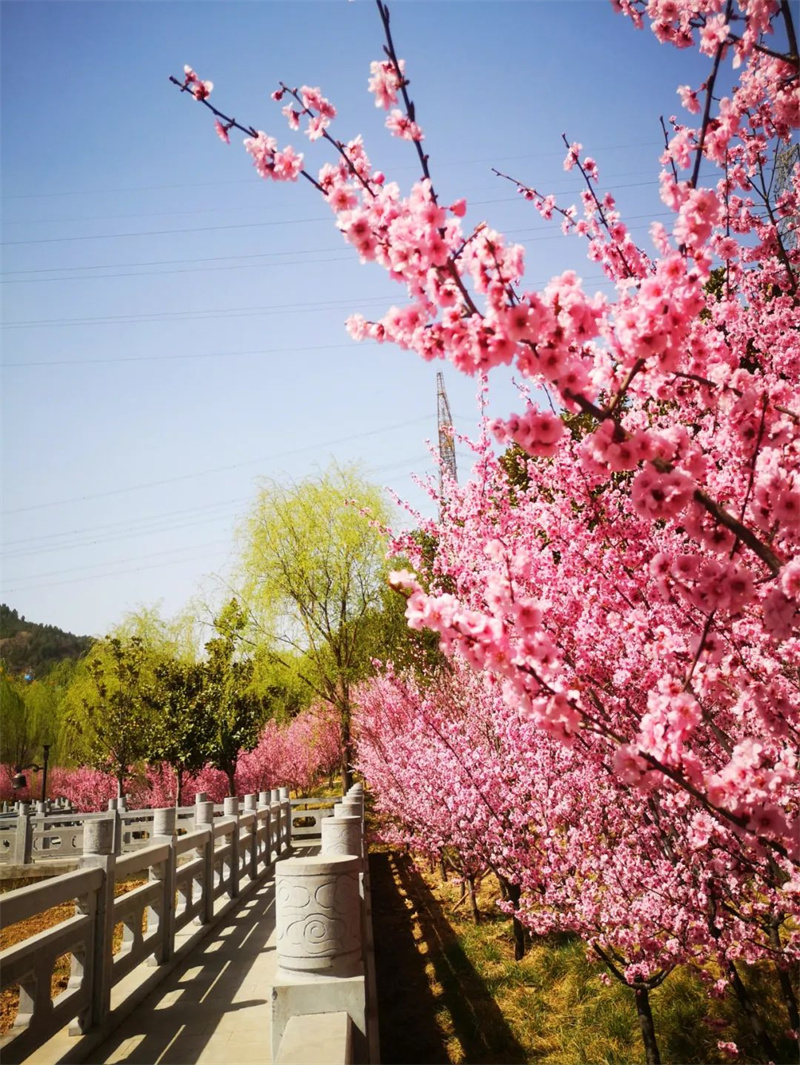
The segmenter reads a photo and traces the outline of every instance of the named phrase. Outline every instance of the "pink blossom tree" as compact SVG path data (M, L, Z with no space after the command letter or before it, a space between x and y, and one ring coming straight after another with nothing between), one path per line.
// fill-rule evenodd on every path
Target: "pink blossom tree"
M665 124L660 189L672 222L650 226L651 247L637 246L611 192L602 189L598 162L565 137L565 170L579 169L586 187L579 204L563 204L530 183L505 175L535 210L581 241L615 287L614 298L588 294L576 272L567 271L536 292L523 288L524 249L485 225L465 231L466 201L441 202L402 59L397 56L387 6L378 0L386 57L371 66L370 87L393 135L409 141L423 174L407 194L371 166L362 138L340 140L331 132L337 111L318 88L278 86L288 124L336 153L313 177L295 149L229 118L208 102L209 86L190 71L174 83L215 113L220 134L239 128L259 175L270 180L306 180L330 204L336 225L364 262L378 264L404 289L409 301L371 322L356 314L347 323L353 338L392 342L429 360L445 358L470 375L508 364L544 400L490 426L495 439L530 456L512 493L487 438L478 446L475 479L461 491L450 485L441 520L423 525L436 547L432 569L412 537L397 542L415 569L396 574L411 626L437 631L443 650L497 681L503 707L516 716L519 750L541 764L551 744L588 753L596 774L583 788L607 828L573 825L564 836L615 841L609 868L640 870L641 919L661 920L669 935L652 937L663 959L710 958L716 948L727 967L752 949L782 957L797 946L784 926L800 890L798 747L800 732L800 415L795 391L800 372L797 218L800 214L800 165L795 161L778 188L770 178L800 124L799 55L791 8L786 0L621 0L614 5L640 28L647 21L661 42L698 49L710 62L705 84L678 88L687 118ZM557 914L607 954L624 979L655 980L644 931L632 941L587 884L529 912ZM533 899L543 881L523 842L512 851L511 878ZM643 874L655 862L676 892L677 908L654 909L657 892ZM416 832L429 850L443 832L455 839L460 825L425 806L432 823ZM719 98L722 68L730 67L736 90ZM479 746L474 735L460 756L464 766Z
M786 900L767 869L756 869L735 834L714 826L704 813L706 834L700 831L697 806L684 796L653 793L645 804L603 765L602 748L583 735L570 746L552 738L510 708L490 679L479 681L456 655L451 670L421 684L413 678L391 672L365 685L359 693L359 767L372 788L378 812L389 820L384 838L431 858L454 855L465 882L489 867L498 875L517 929L524 925L537 934L559 931L579 934L610 974L633 992L649 1062L660 1059L648 995L680 964L694 967L715 995L731 986L763 1052L775 1060L778 1054L739 973L740 962L774 962L784 975L796 960L800 944L792 932L776 950L772 922L785 916ZM785 996L791 1023L796 1023L796 1003L789 987Z
M547 395L552 410L528 409L493 426L501 441L515 440L530 454L549 461L537 465L536 503L525 509L525 526L494 545L481 601L433 598L408 574L400 582L411 595L409 619L440 631L443 642L503 678L506 698L556 736L586 729L605 738L621 778L633 785L677 787L700 799L711 816L796 864L796 799L783 786L796 771L798 597L800 593L797 381L800 359L797 319L798 245L786 236L800 209L797 165L777 199L768 180L769 166L799 123L797 42L790 6L777 0L689 0L619 0L617 7L640 27L647 17L659 39L709 55L711 70L704 86L679 90L689 116L702 113L697 126L676 123L665 134L661 197L675 215L671 227L653 224L651 252L636 246L611 194L600 191L598 163L567 142L566 169L578 166L587 184L581 206L563 206L520 181L515 185L546 218L558 213L565 231L586 240L588 254L617 286L616 299L588 295L573 271L553 279L541 292L520 290L525 250L486 226L464 233L465 200L441 204L385 4L377 3L386 36L386 59L373 63L370 86L393 134L410 141L424 175L407 196L372 167L360 137L345 143L330 133L337 111L317 88L280 86L275 92L292 129L304 124L310 140L323 139L337 155L313 177L292 147L281 149L267 133L237 123L209 104L210 87L189 68L175 84L214 113L225 134L239 128L260 176L273 180L306 180L328 201L344 238L406 289L410 302L375 322L351 318L351 335L396 343L429 359L447 358L468 374L509 363ZM724 62L738 73L736 92L718 101L714 85ZM632 655L613 658L632 632L647 645L632 672ZM564 413L584 414L586 430L579 439L565 427ZM621 637L608 647L609 617ZM538 595L548 609L529 605Z

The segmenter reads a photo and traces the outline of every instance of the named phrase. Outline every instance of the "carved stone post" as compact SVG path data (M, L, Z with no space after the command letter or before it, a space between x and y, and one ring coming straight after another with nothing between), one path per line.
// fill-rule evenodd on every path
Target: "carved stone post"
M257 812L258 799L255 793L244 795L244 810L253 814L252 820L250 823L250 834L248 838L249 852L249 876L252 881L257 877L258 871L258 825Z
M83 852L80 864L81 868L100 868L103 873L103 881L96 895L94 912L95 924L93 957L81 959L78 963L90 967L91 995L90 1008L78 1019L79 1031L85 1031L91 1026L103 1024L109 1015L112 979L112 946L114 926L114 894L116 857L114 853L116 818L112 816L84 821ZM78 912L92 912L91 899L78 899Z
M282 849L282 840L281 817L280 794L279 789L271 789L271 836L275 854L275 860L281 857Z
M261 856L265 865L270 865L272 858L272 840L270 791L259 792L258 802L259 810L264 811L261 816L260 827L264 828L264 839L261 850Z
M228 894L231 899L239 895L240 852L239 825L239 805L237 797L225 797L223 804L223 813L226 818L233 819L235 823L231 837L230 874Z
M318 855L313 857L287 859L276 864L276 910L277 956L280 967L284 972L346 977L359 973L362 957L359 875L359 858L347 856Z
M326 817L321 823L322 836L321 851L322 855L349 855L359 858L359 867L363 851L363 841L361 819L356 816Z
M14 846L14 864L27 864L31 863L32 839L32 825L30 813L30 803L19 803L16 821L16 830Z
M121 822L119 814L119 804L121 800L117 798L110 798L107 804L108 811L114 815L114 854L122 854L122 839Z
M215 848L214 831L214 803L207 801L202 801L195 804L195 827L200 828L204 827L208 829L208 836L202 848L198 848L198 854L202 854L204 861L204 868L201 886L203 902L203 910L202 917L198 917L198 923L208 923L213 919L214 911L214 852Z
M286 851L291 847L292 810L289 789L288 787L280 787L279 792L281 807L282 833L282 849Z
M175 846L177 818L177 811L175 807L154 809L151 843L169 842L169 854L162 866L150 869L150 881L162 881L162 893L159 906L160 912L154 913L152 907L149 911L148 922L158 919L162 935L162 942L156 953L156 964L162 964L170 960L174 952L175 926L176 862L176 850Z

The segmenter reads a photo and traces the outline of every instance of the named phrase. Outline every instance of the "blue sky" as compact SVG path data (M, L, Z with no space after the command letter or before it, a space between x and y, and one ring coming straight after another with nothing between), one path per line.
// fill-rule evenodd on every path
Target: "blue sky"
M263 478L300 480L335 460L361 462L367 475L428 512L431 505L409 477L432 471L424 442L436 433L436 371L443 368L457 430L476 432L475 381L402 351L350 343L342 322L354 310L376 317L405 294L375 266L360 266L311 187L264 184L236 140L227 148L216 138L209 113L167 84L188 63L215 85L212 101L223 110L302 149L314 170L328 158L325 147L290 132L269 94L278 82L319 85L340 111L333 131L345 139L362 131L373 162L405 188L419 175L412 147L389 136L366 88L370 61L381 56L379 16L370 2L148 3L20 0L2 3L3 217L2 599L32 620L101 635L130 610L160 602L165 615L176 613L195 595L213 603L236 558L234 535ZM608 288L576 239L567 239L489 171L494 164L568 203L576 201L580 178L563 172L562 130L599 160L602 185L614 191L634 231L646 241L647 221L665 212L657 196L659 115L677 112L676 85L703 81L706 64L693 53L660 46L649 31L637 32L603 0L401 2L392 7L398 53L405 58L437 188L445 202L466 195L470 224L484 220L526 244L530 285L574 267L592 290ZM517 403L509 374L492 381L490 413L507 414Z

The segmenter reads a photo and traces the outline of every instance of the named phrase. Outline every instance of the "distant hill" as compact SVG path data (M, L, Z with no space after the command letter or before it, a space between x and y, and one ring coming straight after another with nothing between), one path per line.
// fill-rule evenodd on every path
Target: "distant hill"
M75 635L64 631L56 626L31 622L4 604L0 604L0 661L11 674L30 674L34 677L42 677L59 662L65 659L77 659L86 653L95 642L92 637Z

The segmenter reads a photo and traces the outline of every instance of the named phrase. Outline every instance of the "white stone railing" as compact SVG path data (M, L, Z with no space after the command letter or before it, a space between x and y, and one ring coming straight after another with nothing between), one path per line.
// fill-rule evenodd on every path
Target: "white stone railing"
M378 1061L378 1034L370 885L363 830L363 787L356 784L334 808L334 815L321 821L322 843L318 856L291 858L278 862L275 868L276 948L279 967L272 990L272 1060L278 1065L295 1065L310 1060L308 1041L313 1040L314 1060L341 1063Z
M319 838L322 834L322 823L324 819L333 815L334 799L297 798L291 800L292 814L292 838Z
M114 813L83 818L80 869L3 895L3 927L34 917L55 906L74 901L76 915L0 953L0 990L18 984L21 1004L12 1030L0 1043L4 1065L21 1062L70 1022L72 1034L96 1034L98 1042L116 1024L111 1007L111 989L145 962L162 968L147 984L148 991L180 961L223 914L225 907L215 907L215 900L226 894L231 901L259 882L273 863L290 851L291 809L287 788L245 796L243 810L236 799L227 799L219 810L201 794L193 809L192 830L178 836L181 811L172 808L150 811L147 843L124 855L115 854L120 820ZM54 1000L51 996L51 981L56 960L67 953L72 957L68 988ZM115 898L115 885L133 879L146 881ZM115 956L112 943L115 926L122 924L123 945Z
M152 809L126 810L123 800L111 799L106 813L77 813L47 804L37 803L35 812L31 803L17 803L15 811L0 814L0 864L21 865L57 859L79 859L83 851L84 824L111 815L115 820L114 853L121 854L150 846L154 831L154 813ZM331 815L334 800L301 799L291 799L291 820L298 823L292 829L293 838L320 838L322 819ZM179 835L194 828L196 805L176 808L176 830ZM215 818L226 814L225 800L222 804L212 804ZM310 803L315 809L306 809Z

